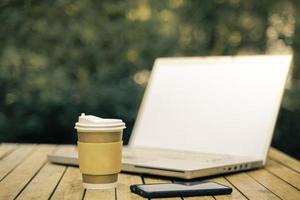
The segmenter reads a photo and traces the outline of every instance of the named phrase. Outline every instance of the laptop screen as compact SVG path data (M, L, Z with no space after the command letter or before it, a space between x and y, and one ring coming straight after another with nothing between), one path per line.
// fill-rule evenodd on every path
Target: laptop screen
M139 112L130 142L132 146L152 147L191 151L217 153L248 156L264 160L270 144L288 73L291 60L291 56L236 56L234 57L160 58L156 60Z

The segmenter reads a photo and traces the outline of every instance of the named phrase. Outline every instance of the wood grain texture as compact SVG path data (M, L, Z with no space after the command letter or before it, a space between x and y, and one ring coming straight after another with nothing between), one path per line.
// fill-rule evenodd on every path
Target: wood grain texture
M19 164L25 159L28 157L31 152L35 150L35 146L33 145L19 145L19 147L14 151L0 160L0 181Z
M223 177L219 177L221 178L217 178L211 179L211 180L224 185L228 186L232 188L232 193L229 195L222 195L214 196L216 200L246 200L246 197L240 192L229 182Z
M9 143L4 143L0 144L0 160L2 159L7 155L17 148L17 144Z
M62 165L53 164L48 162L31 181L18 197L18 199L26 200L27 199L39 200L40 199L49 199L60 180L66 169L66 166ZM66 145L62 145L58 147L57 146L56 151L65 152L72 151L74 150L74 146Z
M269 157L272 159L276 160L276 161L281 163L281 164L286 166L300 173L300 164L299 160L296 159L274 148L270 148L269 153Z
M29 155L28 158L15 168L5 179L0 182L0 191L6 191L4 192L0 192L0 199L4 199L7 200L16 198L17 196L23 189L31 180L46 161L47 157L47 154L52 152L55 148L55 146L51 145L39 145L36 151Z
M56 164L47 163L41 170L33 179L22 192L17 199L23 200L30 199L35 200L44 199L48 199L51 195L63 174L66 168L65 166L55 165Z
M101 200L99 199L108 200L114 200L116 199L115 194L115 189L108 189L104 190L86 190L85 197L84 195L84 200Z
M127 174L121 173L119 176L117 191L117 199L120 200L128 200L126 199L140 200L145 199L135 194L130 191L130 185L135 184L142 184L142 180L140 176L136 175Z
M69 200L78 200L83 198L84 190L82 186L82 176L78 167L68 166L64 174L56 188L51 197L51 199L60 200L60 199ZM59 146L60 148L55 152L58 153L72 153L77 150L75 145L61 145Z
M275 176L269 172L263 169L259 169L261 170L257 170L247 173L249 175L265 187L271 191L282 199L291 200L299 200L300 198L300 191L290 185L281 179Z
M248 198L250 199L269 200L278 200L279 198L274 194L267 189L245 173L237 173L239 174L230 175L226 176L226 179L232 184Z
M51 198L51 199L56 200L62 200L60 199L69 200L81 200L83 197L84 190L82 186L82 177L78 167L73 167L69 166L57 187Z
M289 168L282 165L276 161L270 160L269 159L266 166L266 170L267 170L280 178L290 184L297 188L299 191L300 189L300 174L293 170Z
M142 184L142 180L140 176L131 174L120 174L117 189L105 190L83 190L82 184L81 174L78 167L66 166L47 163L47 154L55 151L60 152L73 152L77 148L73 145L61 145L55 148L55 145L11 144L0 144L0 166L0 199L50 199L79 199L103 199L107 200L122 199L143 199L143 198L130 192L129 186L133 184ZM184 198L191 200L215 200L258 199L279 199L296 200L300 199L300 177L299 168L300 162L275 149L271 149L266 167L262 169L228 175L224 177L210 179L214 181L229 186L233 188L233 193L230 195L209 196ZM145 183L167 183L172 180L146 177L144 179ZM178 200L182 198L165 198L161 200L167 199Z

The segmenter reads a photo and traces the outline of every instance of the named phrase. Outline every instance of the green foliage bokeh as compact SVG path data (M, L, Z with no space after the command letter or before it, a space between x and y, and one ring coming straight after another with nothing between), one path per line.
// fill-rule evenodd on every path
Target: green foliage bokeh
M198 56L264 53L268 50L267 37L271 24L270 19L273 15L283 19L290 15L296 22L293 34L277 31L277 36L286 46L294 48L295 59L300 51L296 35L299 34L299 21L295 13L300 12L299 5L294 1L216 0L195 1L182 0L104 1L86 0L82 1L64 0L41 1L33 0L24 1L4 0L0 2L0 18L1 22L0 39L0 141L69 143L75 141L74 123L81 112L106 117L123 118L128 126L125 139L126 144L133 125L149 72L150 72L155 58L166 56ZM281 113L282 119L277 128L277 138L281 138L280 131L288 131L285 123L287 112L292 112L295 120L299 118L299 105L295 99L299 98L298 63L296 59L293 88L286 93L290 96L285 98L288 106Z

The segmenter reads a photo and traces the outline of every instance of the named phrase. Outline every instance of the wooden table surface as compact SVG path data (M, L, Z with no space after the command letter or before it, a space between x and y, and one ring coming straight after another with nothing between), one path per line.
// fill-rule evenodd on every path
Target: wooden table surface
M61 151L74 151L75 146L67 145L19 144L0 144L0 200L17 199L80 199L102 199L106 200L113 199L144 199L130 192L129 187L132 184L167 182L171 182L171 179L167 180L144 176L123 173L119 175L118 189L104 190L85 190L82 188L81 175L78 168L69 166L58 165L47 162L47 154L52 152ZM287 199L300 200L300 162L273 148L270 150L268 161L266 167L262 169L216 177L210 179L229 186L233 188L233 192L231 195L217 196L208 196L184 198L191 200L211 200L215 199L219 200L236 199ZM170 199L184 199L182 198L167 198Z

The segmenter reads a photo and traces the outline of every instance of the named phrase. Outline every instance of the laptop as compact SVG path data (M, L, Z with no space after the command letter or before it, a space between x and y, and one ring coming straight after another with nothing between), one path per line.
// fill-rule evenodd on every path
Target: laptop
M155 62L138 114L130 140L129 145L124 147L122 161L122 171L148 174L189 179L219 174L229 173L263 167L265 164L282 98L292 59L291 55L255 55L249 56L190 57L176 58L158 58ZM51 154L47 157L51 162L65 164L78 165L77 152L72 153L61 153Z

